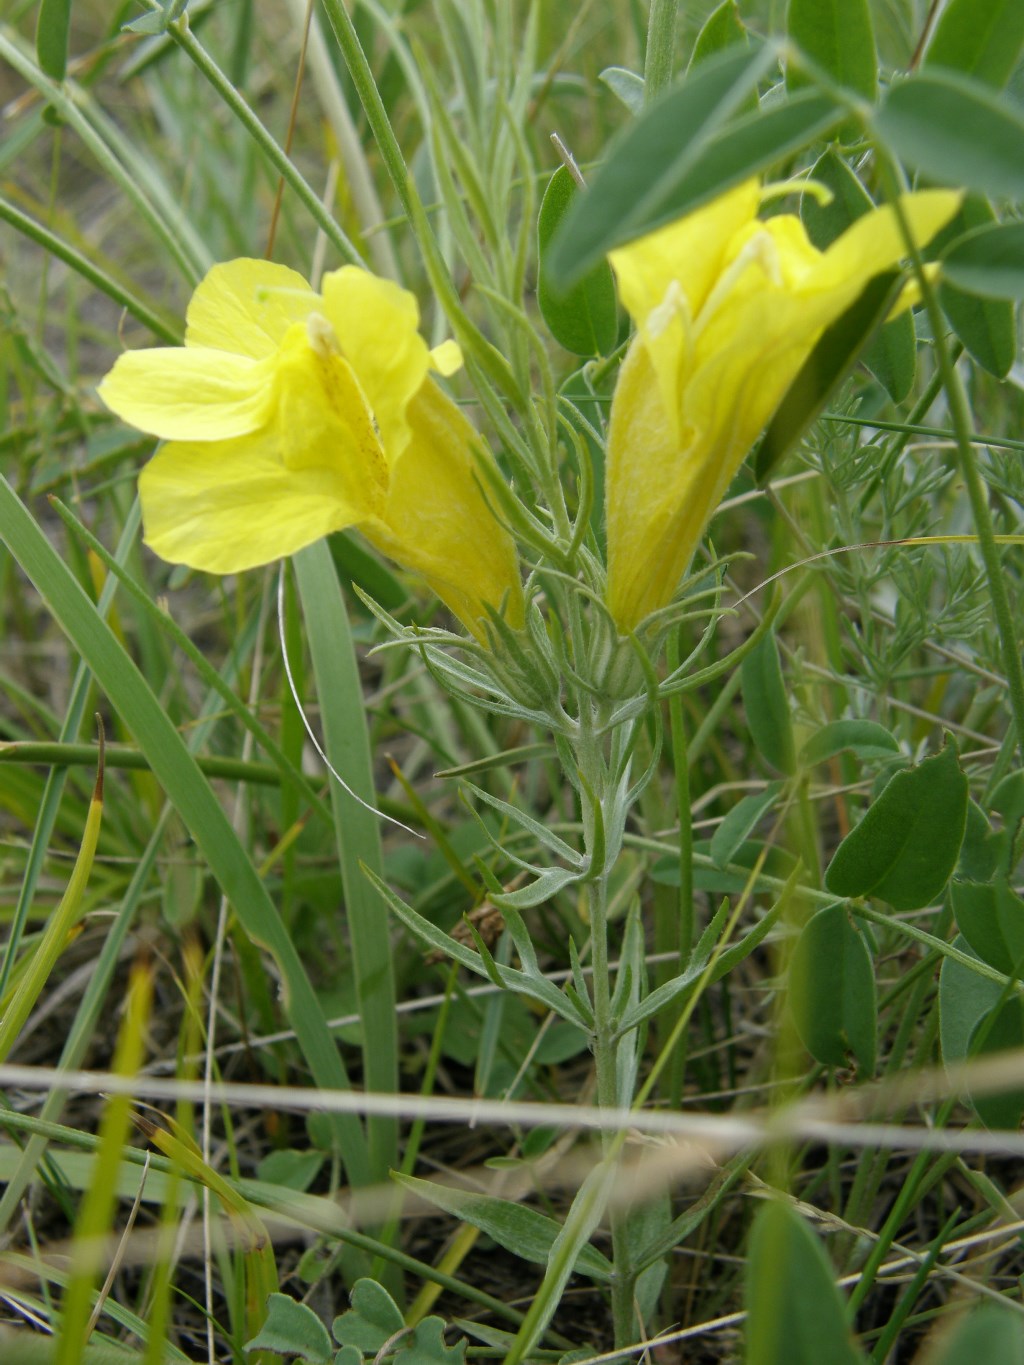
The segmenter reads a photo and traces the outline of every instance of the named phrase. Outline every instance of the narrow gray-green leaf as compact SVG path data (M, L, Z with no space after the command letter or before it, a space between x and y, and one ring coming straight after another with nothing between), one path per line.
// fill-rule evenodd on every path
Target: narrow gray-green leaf
M543 319L554 337L564 349L581 356L607 355L615 346L618 333L618 317L615 287L610 267L601 260L572 287L562 293L552 286L548 266L550 245L559 225L564 219L579 191L569 169L563 166L554 171L543 198L538 219L538 266L537 299Z
M643 232L660 210L667 191L686 175L707 145L777 60L773 48L764 47L752 52L731 49L703 64L694 74L662 95L616 140L587 193L574 203L551 247L550 277L559 288L566 288L580 278L611 247Z
M370 747L360 676L345 605L328 545L323 539L293 557L315 676L325 748L332 766L348 786L348 791L331 775L332 807L362 1033L364 1077L367 1090L389 1093L398 1089L398 1047L392 950L384 906L363 868L382 876L380 818L372 808L375 804ZM382 1180L397 1162L397 1126L391 1118L372 1118L367 1123L373 1178Z
M1024 114L1014 102L995 95L980 83L947 72L941 76L925 73L893 85L871 121L877 138L914 170L939 184L965 188L995 198L1024 198L1024 160L1019 152L1024 139Z
M837 850L824 878L827 889L843 897L876 896L899 910L917 909L932 902L942 893L956 864L966 825L968 782L960 767L955 745L948 737L943 751L912 769L896 774Z
M393 1177L401 1186L437 1207L484 1232L497 1243L521 1258L534 1263L545 1264L562 1226L556 1220L522 1204L395 1173ZM595 1247L583 1246L575 1266L576 1271L599 1281L609 1281L613 1269L609 1261Z
M922 60L922 67L939 67L956 70L992 86L1004 87L1016 66L1024 43L1024 4L1019 0L948 0L941 13Z

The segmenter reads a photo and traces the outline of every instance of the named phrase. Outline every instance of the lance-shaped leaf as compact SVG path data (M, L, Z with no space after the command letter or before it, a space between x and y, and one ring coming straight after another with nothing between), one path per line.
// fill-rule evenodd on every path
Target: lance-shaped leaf
M396 1173L393 1178L403 1187L438 1208L481 1230L501 1246L525 1260L540 1264L546 1263L561 1226L555 1219L518 1203ZM604 1283L611 1278L613 1268L607 1258L594 1247L584 1246L578 1254L575 1270Z

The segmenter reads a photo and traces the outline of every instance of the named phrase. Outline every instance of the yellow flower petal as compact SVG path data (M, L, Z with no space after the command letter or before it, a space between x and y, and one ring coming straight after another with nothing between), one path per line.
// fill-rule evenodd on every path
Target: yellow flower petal
M285 464L276 436L267 432L224 442L173 442L162 447L139 475L146 544L163 559L220 574L242 571L287 556L333 531L354 525L366 511L349 500L344 473L337 460L306 465L299 473Z
M301 275L285 266L259 259L241 258L213 266L197 287L187 310L186 345L208 347L258 359L273 356L290 325L303 321L319 302L318 297Z
M239 436L257 429L266 421L273 405L274 393L270 364L218 350L184 347L130 351L122 355L97 390L102 401L121 418L144 431L166 439L218 440Z
M695 544L672 541L668 533L670 519L677 506L674 498L665 498L665 490L673 484L680 456L679 444L663 405L648 352L639 338L631 344L617 378L610 419L606 467L608 567L607 604L613 618L623 633L634 629L649 612L668 602L687 566Z
M471 632L484 640L480 620L486 616L485 603L497 609L504 599L507 603L506 618L515 629L523 623L523 598L515 548L510 535L497 522L481 491L473 447L480 444L477 434L453 402L429 379L409 407L411 440L391 471L391 485L382 519L360 528L373 545L422 577Z
M334 530L356 526L398 563L420 574L483 643L485 610L506 604L511 624L523 624L523 599L515 548L479 490L475 430L428 376L430 369L450 375L462 361L454 341L430 351L418 332L418 306L412 294L350 266L326 276L322 298L292 271L263 262L242 259L214 268L198 288L189 309L185 348L134 353L121 357L99 390L107 404L141 429L170 438L142 473L140 487L147 544L164 559L216 573L238 572L291 554Z
M821 270L822 283L857 278L862 282L894 266L907 256L907 249L892 205L884 205L864 215L853 223L824 253ZM927 190L901 196L900 203L917 248L922 248L953 218L960 206L962 195L959 191Z
M689 341L692 322L702 308L722 269L725 254L735 234L755 219L759 203L758 182L748 181L685 218L657 230L608 254L617 278L620 295L649 352L668 417L678 439L682 439L675 399L683 371L689 362Z
M648 614L667 604L692 558L707 523L749 451L824 330L854 302L872 277L898 263L907 253L894 210L890 206L865 214L824 253L814 248L795 215L777 215L761 223L753 214L748 184L676 224L611 255L625 300L639 330L620 372L610 415L606 493L608 536L608 605L620 629L631 630ZM900 202L916 244L923 246L956 212L962 196L946 190L907 195ZM900 298L897 309L914 301L912 286Z
M323 282L323 310L335 333L341 351L357 375L380 430L381 442L390 463L398 458L411 436L405 410L422 385L431 366L430 352L418 332L419 310L415 296L396 285L351 265L325 275Z
M433 369L445 377L449 377L460 369L463 363L463 356L459 346L453 339L448 339L430 351L430 362Z
M726 251L735 232L756 218L760 200L760 188L756 179L744 183L686 216L609 253L623 303L639 327L643 324L651 312L661 304L671 284L676 284L684 294L692 316L699 312L720 272Z
M279 389L274 422L281 458L288 469L298 472L331 463L343 483L345 500L359 508L360 517L375 515L381 510L388 483L387 466L364 395L348 362L327 343L313 344L307 327L296 325L289 331L279 353L275 378Z

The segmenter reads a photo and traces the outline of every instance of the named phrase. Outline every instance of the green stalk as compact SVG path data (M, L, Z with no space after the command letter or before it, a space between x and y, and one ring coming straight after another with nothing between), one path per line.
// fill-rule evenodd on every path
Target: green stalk
M360 254L283 149L271 135L239 92L185 25L180 21L169 26L168 33L189 58L250 135L256 144L292 190L345 262L361 266L365 264Z
M585 813L588 800L593 802L593 814L589 821L584 813L587 846L593 860L603 863L587 886L590 927L594 1024L593 1046L596 1067L598 1104L603 1108L614 1109L619 1105L617 1062L619 1046L613 1015L608 946L608 878L604 868L609 866L602 828L600 839L595 838L597 821L603 820L606 789L606 772L598 736L602 728L584 701L577 752L581 774L585 785L583 804ZM626 1209L613 1204L611 1218L613 1275L611 1285L611 1300L615 1346L622 1347L635 1337L633 1302L634 1277L630 1273ZM621 1135L602 1131L605 1165L614 1165L621 1145Z
M180 204L156 177L152 165L141 162L138 154L116 126L101 113L88 93L72 81L55 82L43 73L32 59L5 32L0 32L0 57L7 62L48 101L81 139L105 174L120 188L174 260L189 283L196 283L210 263L209 253L185 215Z
M693 839L689 767L688 740L681 693L671 695L668 702L670 737L674 776L676 813L678 824L678 858L679 888L675 903L676 922L665 936L667 949L677 952L677 969L680 974L684 972L692 950L694 934ZM686 1066L686 1039L682 1036L673 1050L666 1087L667 1101L671 1107L678 1107L681 1100ZM667 641L666 661L670 674L680 666L679 631L674 630ZM677 1005L666 1011L665 1027L666 1035L670 1033L681 1012L681 1007Z
M508 395L523 414L527 414L530 406L507 362L467 317L426 212L417 192L350 16L341 0L324 0L324 9L332 26L355 89L398 197L419 243L431 284L459 339L496 388Z
M649 16L644 72L644 103L649 104L671 81L674 53L678 0L651 0Z
M358 666L345 604L326 540L300 551L293 560L319 698L326 752L348 787L346 791L332 774L332 804L358 1006L362 1024L362 1046L365 1088L370 1092L393 1093L398 1090L398 1040L389 920L379 896L366 874L367 869L382 881L383 869L378 816L375 809L371 751ZM386 1182L389 1170L397 1165L397 1125L394 1119L376 1116L367 1119L370 1178Z
M170 345L180 344L182 337L180 326L172 320L163 318L102 269L91 261L69 243L21 211L7 200L0 196L0 219L9 223L24 235L38 244L51 256L64 262L83 278L124 308L156 336Z

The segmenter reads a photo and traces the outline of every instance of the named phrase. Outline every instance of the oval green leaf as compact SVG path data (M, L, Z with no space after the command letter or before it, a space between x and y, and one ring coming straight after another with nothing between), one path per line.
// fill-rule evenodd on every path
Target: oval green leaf
M952 285L968 293L994 299L1017 300L1024 298L1024 222L994 223L977 228L958 240L942 259L943 276Z
M877 1005L873 965L862 933L852 924L843 905L833 905L818 912L802 930L791 959L789 975L789 998L796 1030L808 1051L822 1064L840 1067L848 1066L851 1053L863 1074L872 1075L876 1059Z
M735 0L723 0L705 21L699 32L692 51L688 66L688 72L722 51L739 44L746 46L749 40L748 32L743 22Z
M951 72L941 75L923 74L893 85L871 122L878 139L914 170L939 184L961 187L992 197L1024 198L1024 159L1019 151L1024 140L1024 113L1006 98L995 96L987 87Z
M971 356L982 367L999 378L1006 377L1016 358L1017 336L1013 304L1004 301L986 298L962 291L947 280L941 280L939 290L939 299L946 316ZM968 196L954 220L932 241L931 251L939 256L971 230L996 223L996 217L987 200L979 196Z
M1024 967L1024 902L1015 893L1004 878L992 883L954 882L951 889L954 912L958 927L974 952L984 961L1007 975L1019 975Z
M760 820L774 805L783 786L782 782L777 781L769 784L763 791L743 797L726 815L712 837L709 848L711 857L718 867L724 868L733 861L737 851Z
M771 1200L758 1213L751 1232L745 1294L747 1314L745 1365L862 1365L865 1359L854 1344L847 1323L843 1300L836 1287L833 1269L822 1247L801 1217L790 1206Z
M58 81L62 81L66 74L69 40L71 9L71 0L41 0L38 15L36 37L36 50L39 66L45 74Z
M943 751L912 769L895 775L858 824L841 843L825 875L826 888L836 895L847 897L875 896L899 910L919 909L935 900L943 891L955 867L966 825L968 782L959 765L955 744L948 737Z
M569 290L559 293L551 284L548 265L551 240L579 192L568 167L562 166L552 176L542 201L538 221L538 244L539 260L537 294L540 311L552 335L564 349L581 356L605 355L615 347L618 335L618 319L615 287L610 266L601 260Z
M971 1039L970 1054L979 1057L1011 1052L1018 1053L1024 1048L1024 1001L1016 997L998 1005L978 1022ZM1024 1116L1024 1090L1011 1088L997 1093L971 1095L971 1101L981 1121L989 1128L1017 1131Z
M1024 1329L1017 1311L994 1303L983 1303L971 1310L963 1312L951 1328L944 1320L935 1334L934 1350L931 1338L926 1348L928 1365L975 1365L986 1360L1001 1365L1024 1365Z
M842 752L852 751L864 758L891 758L899 753L899 745L887 729L876 722L868 720L848 719L828 723L808 738L800 751L800 766L807 767L824 762Z
M745 657L741 666L741 687L748 722L756 748L771 765L781 772L792 773L794 766L794 746L789 705L774 633L770 631L756 648Z
M795 44L840 85L874 102L877 92L877 59L873 26L867 0L789 0L786 31ZM809 79L800 69L798 60L787 64L786 82L788 88L795 89L807 84ZM856 135L858 130L854 121L849 121L842 131Z
M922 66L931 68L938 67L955 70L996 87L1005 86L1019 59L1024 42L1024 7L1019 0L947 0L924 55Z
M948 1065L961 1061L969 1055L971 1038L980 1019L993 1009L1002 997L1002 989L998 983L949 957L944 957L939 977L939 1002L940 1042L943 1061ZM966 939L959 935L952 946L974 958Z
M623 67L614 66L604 69L598 77L632 114L639 115L643 108L645 84L643 77Z

